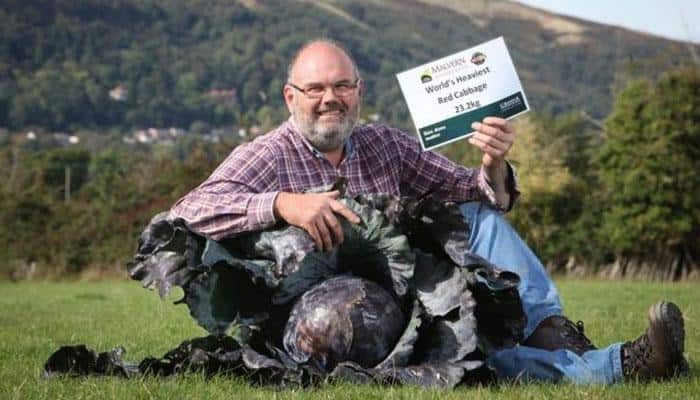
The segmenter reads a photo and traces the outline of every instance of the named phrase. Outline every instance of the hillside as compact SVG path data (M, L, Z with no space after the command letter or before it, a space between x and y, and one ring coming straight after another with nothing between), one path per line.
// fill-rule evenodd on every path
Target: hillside
M688 61L689 53L684 44L621 29L551 14L510 1L425 0L421 1L390 0L324 1L243 0L235 2L220 0L127 0L116 2L109 0L74 1L0 0L0 128L19 129L32 126L69 131L84 128L171 126L187 128L196 122L218 125L274 124L286 116L279 93L284 82L287 61L299 44L315 36L328 36L346 44L355 55L368 86L365 113L378 112L383 119L409 129L408 114L393 74L399 71L501 35L505 37L534 110L545 112L585 111L599 119L608 114L614 88L623 72L652 76L672 65Z

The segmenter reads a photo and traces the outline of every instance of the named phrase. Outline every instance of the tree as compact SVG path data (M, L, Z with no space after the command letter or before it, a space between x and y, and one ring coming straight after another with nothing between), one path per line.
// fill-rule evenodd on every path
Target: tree
M88 173L91 156L87 150L81 149L65 148L67 149L56 149L47 151L45 161L43 161L43 183L48 190L53 191L56 198L67 198L70 194L78 191L88 181ZM67 183L71 185L67 189ZM70 192L66 193L66 189Z
M602 231L618 256L652 260L673 277L677 277L687 268L697 264L700 245L700 173L700 69L684 67L668 72L657 81L635 80L619 93L606 125L608 137L598 159L601 180L604 186L607 206L604 212Z
M57 67L44 67L31 74L20 74L18 81L17 95L12 102L9 117L13 127L18 128L30 125L40 125L51 129L60 130L70 129L75 126L89 126L96 125L102 117L100 113L107 108L106 89L99 84L90 74L72 61L68 61Z
M552 118L529 116L516 121L518 137L509 155L510 160L517 170L519 187L522 194L517 206L508 217L523 235L530 246L546 261L554 262L566 256L560 254L566 246L568 227L578 215L570 215L569 210L573 207L569 202L570 188L574 179L565 162L565 157L568 152L567 141L570 131L555 129L559 120Z

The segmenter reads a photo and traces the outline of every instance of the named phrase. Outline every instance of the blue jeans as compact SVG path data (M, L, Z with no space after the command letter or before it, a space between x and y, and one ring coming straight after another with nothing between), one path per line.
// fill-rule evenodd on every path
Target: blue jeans
M504 218L497 212L482 203L470 202L462 205L460 209L471 225L470 242L470 251L488 260L499 268L515 272L522 278L519 290L525 314L528 319L524 334L527 338L545 318L554 315L562 315L562 308L557 290L540 261ZM496 370L500 379L527 379L554 382L567 381L581 384L596 383L609 384L622 380L622 369L620 357L621 344L617 343L603 349L589 351L580 356L568 350L550 351L524 346L500 350L494 353L488 358L487 363Z

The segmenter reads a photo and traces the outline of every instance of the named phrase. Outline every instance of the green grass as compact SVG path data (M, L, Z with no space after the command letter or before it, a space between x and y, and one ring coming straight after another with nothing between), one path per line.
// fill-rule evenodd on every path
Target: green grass
M646 326L646 312L649 305L659 299L672 299L682 308L686 319L686 354L691 366L691 377L668 382L647 384L629 383L610 386L586 386L530 384L467 388L446 391L409 387L386 387L334 384L312 389L279 390L251 386L240 380L222 377L208 379L196 374L181 377L161 379L151 378L127 380L112 377L41 379L43 362L61 345L83 343L100 352L122 344L127 350L127 360L139 360L148 355L160 356L183 340L206 334L191 319L184 305L174 306L171 301L160 301L155 293L142 289L133 282L66 283L0 283L0 399L46 398L51 399L126 399L147 398L180 399L194 398L200 399L249 398L257 399L298 398L323 399L367 398L414 399L492 399L613 398L636 399L700 398L700 380L697 362L700 356L700 283L666 284L563 280L558 283L568 316L575 321L581 318L586 324L586 333L599 346L636 337Z

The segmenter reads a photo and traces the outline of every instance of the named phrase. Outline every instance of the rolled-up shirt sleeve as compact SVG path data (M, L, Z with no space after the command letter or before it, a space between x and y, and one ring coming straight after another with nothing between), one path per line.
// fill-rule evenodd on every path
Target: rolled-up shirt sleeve
M498 210L504 212L511 209L520 192L517 187L516 176L512 167L508 162L508 176L506 180L506 189L510 195L508 204L500 204L495 195L494 189L488 181L483 168L474 169L461 166L451 161L441 154L431 151L423 151L416 139L404 134L397 134L395 139L402 155L401 162L401 193L410 196L419 196L430 195L446 201L462 202L477 201L483 202Z
M244 232L264 229L274 225L276 221L273 208L275 199L278 194L276 166L272 152L264 143L252 142L237 147L206 181L176 202L170 210L170 218L183 218L190 229L218 240Z
M509 199L508 204L503 204L497 200L494 189L488 179L483 166L480 168L477 181L481 191L490 204L497 210L504 212L510 211L520 194L517 184L516 172L510 163L506 160L507 170L507 175L505 184L505 188L509 195Z

